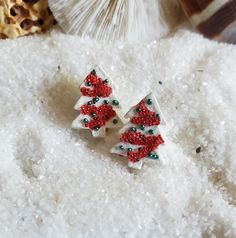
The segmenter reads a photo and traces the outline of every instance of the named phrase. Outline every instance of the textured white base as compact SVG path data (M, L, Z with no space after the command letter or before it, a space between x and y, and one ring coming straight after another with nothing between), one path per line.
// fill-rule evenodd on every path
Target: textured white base
M14 41L0 41L0 237L7 238L19 237L30 238L113 237L156 237L160 238L191 237L236 237L236 126L236 69L235 65L236 55L236 46L219 44L205 40L196 34L181 31L172 38L146 44L103 45L54 32L49 36L32 36ZM124 111L136 103L152 89L156 96L166 118L168 128L163 132L168 138L166 145L161 147L161 161L147 161L141 171L130 171L127 167L127 161L108 152L117 139L110 131L106 139L93 139L88 131L75 131L70 128L71 122L78 115L73 107L79 96L79 85L92 66L98 63L102 65L114 81L115 93L124 107ZM201 153L196 153L197 147L201 147ZM60 73L56 72L60 64Z

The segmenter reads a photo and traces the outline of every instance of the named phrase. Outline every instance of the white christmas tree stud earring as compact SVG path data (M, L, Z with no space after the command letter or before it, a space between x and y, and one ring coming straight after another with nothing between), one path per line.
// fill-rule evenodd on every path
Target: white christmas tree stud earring
M82 95L74 107L74 108L80 112L79 116L72 122L72 128L77 129L87 129L91 130L94 137L105 137L106 133L106 128L118 128L123 126L122 121L118 115L118 112L120 108L119 102L114 96L112 92L112 88L111 83L109 79L106 75L103 69L97 66L89 73L84 81L80 87Z
M120 142L112 148L111 152L128 158L128 166L137 169L141 169L143 162L147 159L151 159L155 160L159 159L158 147L165 143L161 135L159 128L160 124L165 125L164 119L159 106L156 99L152 93L149 94L135 106L131 108L125 116L126 118L130 118L130 120L120 131Z

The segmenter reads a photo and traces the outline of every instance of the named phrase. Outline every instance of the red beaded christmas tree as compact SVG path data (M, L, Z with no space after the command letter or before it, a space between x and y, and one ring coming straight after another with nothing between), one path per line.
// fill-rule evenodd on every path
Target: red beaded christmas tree
M106 132L106 128L113 128L122 127L123 123L118 115L118 109L120 109L119 101L113 96L112 92L112 88L110 83L104 71L99 67L95 67L86 78L80 88L82 95L74 107L75 109L80 111L80 115L73 121L72 126L73 128L78 129L82 128L91 130L94 137L105 137Z
M140 169L143 163L146 159L152 159L156 160L159 159L158 150L160 145L164 144L164 141L160 133L158 126L161 124L165 124L163 117L158 104L153 94L152 93L148 95L135 106L131 108L125 117L130 118L130 122L123 127L120 132L120 142L112 148L111 152L117 154L127 157L129 162L128 165L133 168Z

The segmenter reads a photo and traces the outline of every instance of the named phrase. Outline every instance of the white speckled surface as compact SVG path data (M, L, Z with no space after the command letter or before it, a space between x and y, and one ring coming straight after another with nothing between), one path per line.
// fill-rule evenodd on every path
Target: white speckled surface
M0 41L0 48L0 229L0 237L8 238L15 237L33 238L44 237L70 238L75 237L156 237L160 238L191 237L236 237L236 165L235 161L236 151L236 111L236 70L235 66L236 52L235 46L220 44L206 40L197 34L181 31L171 38L147 44L128 44L104 45L59 33L55 31L49 36L32 36L14 41ZM101 64L111 76L116 86L115 91L125 110L136 103L152 89L169 124L164 133L168 140L162 151L164 156L160 162L151 161L145 164L142 170L134 173L127 170L127 160L109 154L110 147L115 143L117 138L110 132L105 140L95 139L86 131L76 132L69 127L78 113L72 108L79 96L79 85L90 68L97 63ZM201 147L201 153L196 153L197 147ZM60 64L60 72L56 71Z

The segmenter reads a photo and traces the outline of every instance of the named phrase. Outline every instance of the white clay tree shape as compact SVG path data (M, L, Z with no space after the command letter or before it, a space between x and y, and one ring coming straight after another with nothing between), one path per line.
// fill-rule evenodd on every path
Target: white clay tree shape
M118 112L120 108L119 102L114 96L112 91L112 87L110 82L104 71L99 67L95 67L87 76L80 88L82 95L74 107L74 108L80 112L79 116L74 120L72 124L72 128L77 129L87 129L91 130L94 137L105 137L107 128L119 128L123 125L122 121L118 115Z
M128 164L131 168L141 169L143 162L147 159L152 159L156 160L159 159L158 147L165 143L160 133L159 126L161 124L165 124L161 111L156 99L152 93L149 94L135 106L131 108L125 117L131 119L120 131L120 142L112 148L111 152L128 158L129 163Z

